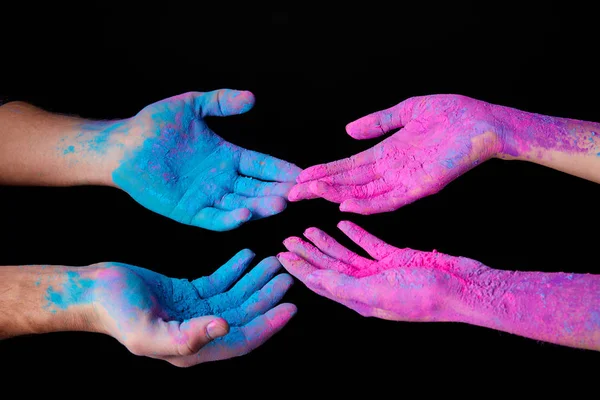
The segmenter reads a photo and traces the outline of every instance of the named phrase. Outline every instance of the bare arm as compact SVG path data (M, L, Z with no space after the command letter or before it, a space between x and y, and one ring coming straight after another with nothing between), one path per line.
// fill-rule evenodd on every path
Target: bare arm
M0 339L27 334L37 334L64 331L96 331L93 321L93 311L91 303L91 277L92 271L87 267L78 268L59 266L1 266L0 271ZM77 282L73 279L78 276Z
M495 106L490 109L498 122L498 132L502 139L502 148L496 156L503 159L514 159L533 162L542 165L595 182L600 184L600 123L533 114L505 107Z
M0 184L56 186L65 186L89 184L94 185L112 185L111 171L115 169L122 154L119 150L122 145L117 144L123 139L127 132L124 121L91 121L76 117L61 115L48 112L23 102L10 102L0 106Z

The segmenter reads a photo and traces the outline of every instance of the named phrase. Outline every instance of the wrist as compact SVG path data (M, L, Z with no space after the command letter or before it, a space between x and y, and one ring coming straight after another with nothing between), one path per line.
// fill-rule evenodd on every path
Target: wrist
M108 186L114 186L112 174L122 160L130 131L129 120L98 121L82 121L77 127L77 132L70 142L65 143L63 152L67 156L72 153L74 160L73 164L86 168L86 183L95 185Z
M453 288L449 307L453 322L461 322L474 325L497 328L507 317L511 307L511 296L510 292L518 272L493 269L481 264L478 268L472 270L457 279Z
M47 286L45 298L47 301L45 308L51 313L62 320L64 324L63 331L74 331L101 332L101 325L96 311L94 299L96 288L96 281L97 267L93 265L82 267L66 267L60 274L60 279L63 285Z

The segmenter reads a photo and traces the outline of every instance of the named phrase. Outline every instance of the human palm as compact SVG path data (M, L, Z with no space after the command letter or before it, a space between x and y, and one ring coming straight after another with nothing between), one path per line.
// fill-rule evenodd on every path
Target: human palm
M286 207L286 198L300 169L294 165L270 156L242 148L226 141L211 130L204 119L209 116L229 116L244 113L254 105L254 97L251 93L228 90L218 90L205 93L187 93L169 98L147 106L128 122L130 137L124 141L125 157L113 173L113 182L146 208L182 223L217 231L223 231L233 229L250 220L267 217L281 212Z
M277 304L292 284L292 278L287 274L275 275L281 266L275 257L266 258L238 281L254 256L249 250L242 250L210 276L193 280L171 278L143 268L119 263L105 263L100 266L94 286L94 305L105 332L116 338L134 354L165 360L177 366L189 366L208 361L220 360L243 355L258 347L285 325L294 314L296 309L292 304Z
M339 204L342 211L366 214L393 211L422 197L436 193L457 177L484 161L496 155L501 149L502 127L495 118L494 105L463 96L453 95L434 95L410 98L391 108L368 115L349 124L346 128L349 135L357 139L367 139L377 137L397 128L401 129L370 149L348 158L307 168L297 178L298 184L291 191L288 198L292 201L321 197Z
M364 316L370 316L399 321L439 321L449 317L449 304L466 289L465 284L471 276L484 274L490 269L477 261L462 257L455 257L437 252L427 252L391 246L349 221L342 221L337 225L349 238L363 248L373 259L366 258L349 250L324 232L316 228L308 228L304 234L313 244L298 237L290 237L283 242L288 251L277 256L285 268L315 293L344 305Z

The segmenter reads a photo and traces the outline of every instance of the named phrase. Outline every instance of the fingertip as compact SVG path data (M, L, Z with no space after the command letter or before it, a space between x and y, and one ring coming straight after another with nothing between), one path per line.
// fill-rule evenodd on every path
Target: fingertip
M269 266L278 268L282 265L281 264L276 256L270 256L263 259L261 263L266 264Z
M286 273L280 273L282 274L278 275L278 279L280 279L285 287L285 290L287 290L294 284L294 280L292 276L290 274Z
M293 236L286 238L283 242L283 244L287 249L291 251L290 248L294 247L297 244L301 241L301 238L294 236Z
M239 103L238 111L240 114L248 112L255 104L256 100L255 95L251 92L247 90L235 90L232 99L234 99Z
M290 251L286 252L280 252L277 257L280 262L282 262L282 265L286 260L287 262L299 260L301 258L296 255L296 254Z
M348 123L345 127L346 133L352 137L354 138L355 136L358 132L358 127L356 121L355 121Z
M233 219L241 225L241 224L249 221L252 217L252 213L250 209L248 208L240 208L233 211L232 212Z
M297 187L297 185L294 185L290 190L288 193L287 198L288 201L293 202L298 201L299 199L299 190Z
M285 317L289 320L290 319L296 315L298 310L296 306L294 304L290 303L282 303L276 307L277 313Z
M246 248L241 250L233 257L238 257L244 260L251 259L255 257L255 253L250 249L248 248Z
M352 226L352 222L347 220L342 220L338 222L337 226L340 230L344 230Z
M205 330L205 334L208 340L213 340L228 334L230 330L230 327L228 323L224 318L217 317L208 323Z
M279 213L283 211L287 208L287 203L286 198L277 196L276 196L272 199L271 204L272 208L275 213L275 214Z
M290 182L297 182L297 180L300 175L303 171L303 169L292 163L290 163Z

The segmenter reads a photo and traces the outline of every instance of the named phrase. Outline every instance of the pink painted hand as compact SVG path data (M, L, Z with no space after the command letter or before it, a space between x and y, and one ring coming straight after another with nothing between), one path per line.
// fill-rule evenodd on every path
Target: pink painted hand
M600 183L600 124L535 114L492 104L460 95L432 95L410 98L388 109L370 114L347 125L346 132L355 139L368 139L380 136L397 128L401 129L373 147L349 158L307 168L297 177L297 182L288 195L290 202L319 197L340 204L340 211L368 214L392 211L426 196L436 193L457 177L490 158L514 159L531 161Z
M281 253L278 257L283 266L310 289L319 294L344 305L364 316L374 316L385 319L400 321L438 321L447 319L449 311L452 307L447 303L454 297L457 288L456 276L468 276L482 274L487 268L480 263L466 258L454 257L435 252L431 253L407 249L400 249L385 243L349 221L341 221L338 226L348 237L363 248L374 259L368 259L350 251L318 228L308 228L304 234L314 245L307 242L298 237L290 237L283 242L289 252Z
M308 228L304 234L313 244L296 237L290 237L283 242L288 251L277 256L284 267L314 292L348 307L362 315L397 321L448 322L461 322L495 329L539 340L580 348L600 350L600 275L508 271L492 269L475 260L438 253L398 248L385 243L351 222L341 221L338 226L349 238L363 248L373 259L363 257L344 247L318 228Z
M333 202L341 203L340 210L363 214L370 214L395 210L420 198L437 192L457 177L478 164L492 157L501 150L501 142L490 104L461 96L447 95L412 97L391 108L368 115L347 125L347 133L355 139L368 139L377 137L398 128L402 129L375 146L352 157L326 164L318 165L305 169L297 179L298 185L293 188L289 195L291 201L320 197Z

